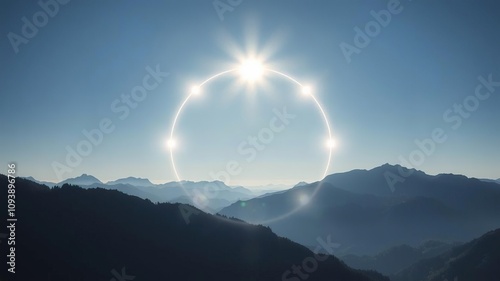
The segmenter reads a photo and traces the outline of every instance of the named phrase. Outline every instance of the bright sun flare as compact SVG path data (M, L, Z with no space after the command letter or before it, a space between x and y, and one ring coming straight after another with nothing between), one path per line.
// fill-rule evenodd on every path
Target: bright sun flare
M335 148L337 144L335 140L333 139L329 139L328 141L327 139L326 146L329 148Z
M312 92L312 90L310 86L303 86L302 89L302 94L306 95L310 95Z
M240 69L240 73L243 78L248 81L252 82L257 80L262 76L263 72L263 64L256 60L247 60L241 65Z
M191 91L192 94L197 95L200 93L200 87L198 86L192 86Z
M174 139L169 139L166 144L168 145L166 146L170 149L171 149L175 148L176 144L176 143Z

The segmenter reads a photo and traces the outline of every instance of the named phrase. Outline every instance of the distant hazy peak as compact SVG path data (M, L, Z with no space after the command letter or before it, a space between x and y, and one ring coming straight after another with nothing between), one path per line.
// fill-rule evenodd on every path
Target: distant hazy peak
M146 178L130 177L125 177L127 178L122 178L112 181L107 182L106 184L110 185L121 184L127 184L137 186L154 186L154 184L149 181L150 180Z

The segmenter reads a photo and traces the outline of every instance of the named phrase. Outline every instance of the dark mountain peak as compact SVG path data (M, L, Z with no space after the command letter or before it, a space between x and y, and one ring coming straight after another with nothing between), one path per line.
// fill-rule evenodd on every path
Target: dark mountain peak
M428 175L425 172L418 170L414 168L410 168L403 166L399 164L391 164L387 163L380 166L368 170L368 172L377 173L382 173L391 172L398 175L403 175L407 173L412 173L412 175L417 174L424 175Z
M378 167L373 168L373 169L380 168L393 168L401 165L397 164L395 164L395 165L387 163L384 164Z
M417 170L413 168L409 168L402 166L399 164L392 164L386 163L382 165L375 167L371 169L355 169L345 172L337 173L329 175L324 179L329 179L341 175L364 176L383 176L387 173L391 173L395 175L403 176L410 173L413 175L417 174L422 175L427 175L423 171Z
M298 187L308 185L308 183L303 181L300 182L293 186L294 187Z
M435 178L448 179L464 180L469 179L467 176L459 174L447 173L441 173L437 175L436 174Z
M442 173L435 176L429 175L422 171L417 169L404 167L398 164L393 165L387 163L369 170L354 170L346 172L329 175L323 180L331 183L340 188L359 193L379 195L407 195L428 196L429 192L434 193L439 192L452 186L469 186L484 186L483 182L488 182L488 180L479 180L458 174L446 173ZM443 193L440 197L446 195Z
M87 185L98 184L102 184L102 182L94 176L90 175L84 173L80 176L73 178L69 178L65 180L58 183L58 185L62 185L66 183L77 185Z

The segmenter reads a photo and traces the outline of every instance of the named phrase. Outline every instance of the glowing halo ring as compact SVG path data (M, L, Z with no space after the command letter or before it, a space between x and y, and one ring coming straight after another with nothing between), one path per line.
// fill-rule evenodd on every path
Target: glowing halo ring
M176 124L182 110L192 96L197 94L191 91L181 104L177 111L172 124L169 141L174 142L174 133ZM313 100L320 111L325 123L328 133L328 137L329 141L332 141L331 128L328 119L324 110L320 103L312 93L307 93ZM234 68L216 74L208 78L195 87L200 90L204 85L218 77L240 70L238 68ZM294 83L304 89L304 85L291 76L277 70L266 68L262 68L262 72L268 71L286 78ZM188 196L193 196L185 190L175 164L173 153L174 148L169 146L172 167L178 182ZM263 224L284 218L296 212L304 206L300 205L288 213L287 213L272 219L260 222L253 222L256 223ZM333 146L329 145L329 150L328 159L322 178L326 177L330 165ZM316 187L309 200L313 198L321 187L322 182L318 182Z

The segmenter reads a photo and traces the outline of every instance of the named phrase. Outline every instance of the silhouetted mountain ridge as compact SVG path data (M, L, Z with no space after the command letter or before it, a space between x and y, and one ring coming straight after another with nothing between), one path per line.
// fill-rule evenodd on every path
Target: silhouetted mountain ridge
M472 241L463 245L454 248L436 257L422 260L402 271L391 278L394 281L431 281L454 280L468 280L497 281L500 275L500 229L491 231Z
M390 248L374 256L364 256L348 255L340 257L346 264L354 268L360 269L375 270L387 275L392 275L412 265L420 260L433 257L443 253L451 249L452 247L457 246L457 243L446 243L439 241L428 241L417 247L412 247L408 245L401 245Z
M403 244L415 247L428 240L457 241L465 242L492 229L500 227L500 185L458 175L446 174L431 176L416 170L409 176L397 183L392 191L386 177L387 174L399 175L401 171L408 173L406 168L387 164L370 170L359 170L327 176L323 181L293 188L284 192L262 197L235 203L221 210L221 214L236 217L249 222L264 223L277 233L305 245L310 245L318 235L330 233L341 246L337 252L341 254L374 255L388 248Z
M16 239L20 242L16 246L16 280L110 280L115 277L111 270L121 273L124 269L127 275L142 280L280 280L285 272L295 265L302 265L303 261L315 255L307 248L275 235L269 228L252 225L207 214L186 205L164 203L158 204L116 191L97 188L84 189L67 184L52 189L27 180L18 179L16 183L16 195L19 199L16 208L17 216L22 219L16 227ZM307 274L309 280L345 280L362 281L389 280L376 273L350 269L333 256L317 264L317 268ZM181 208L188 208L192 213L187 219ZM0 174L0 182L7 185L7 178ZM1 243L0 250L6 252L7 243ZM4 270L0 274L0 278L5 279L8 273ZM5 221L7 213L3 212L0 218ZM6 256L2 255L0 262L5 263ZM0 206L6 208L4 199Z
M220 181L205 181L195 182L191 181L171 182L156 185L152 183L147 179L143 178L129 177L103 183L94 176L83 174L81 176L65 180L58 184L53 183L47 186L61 186L65 184L73 184L85 188L102 188L112 190L118 190L130 195L136 196L156 202L178 202L191 204L203 209L208 212L214 213L236 201L252 198L261 195L262 191L255 192L240 186L234 187L230 187ZM28 179L38 182L31 177Z
M103 184L100 180L93 176L86 174L81 174L83 175L74 178L70 178L62 181L57 184L59 186L61 186L65 184L80 185L86 185L99 184Z

